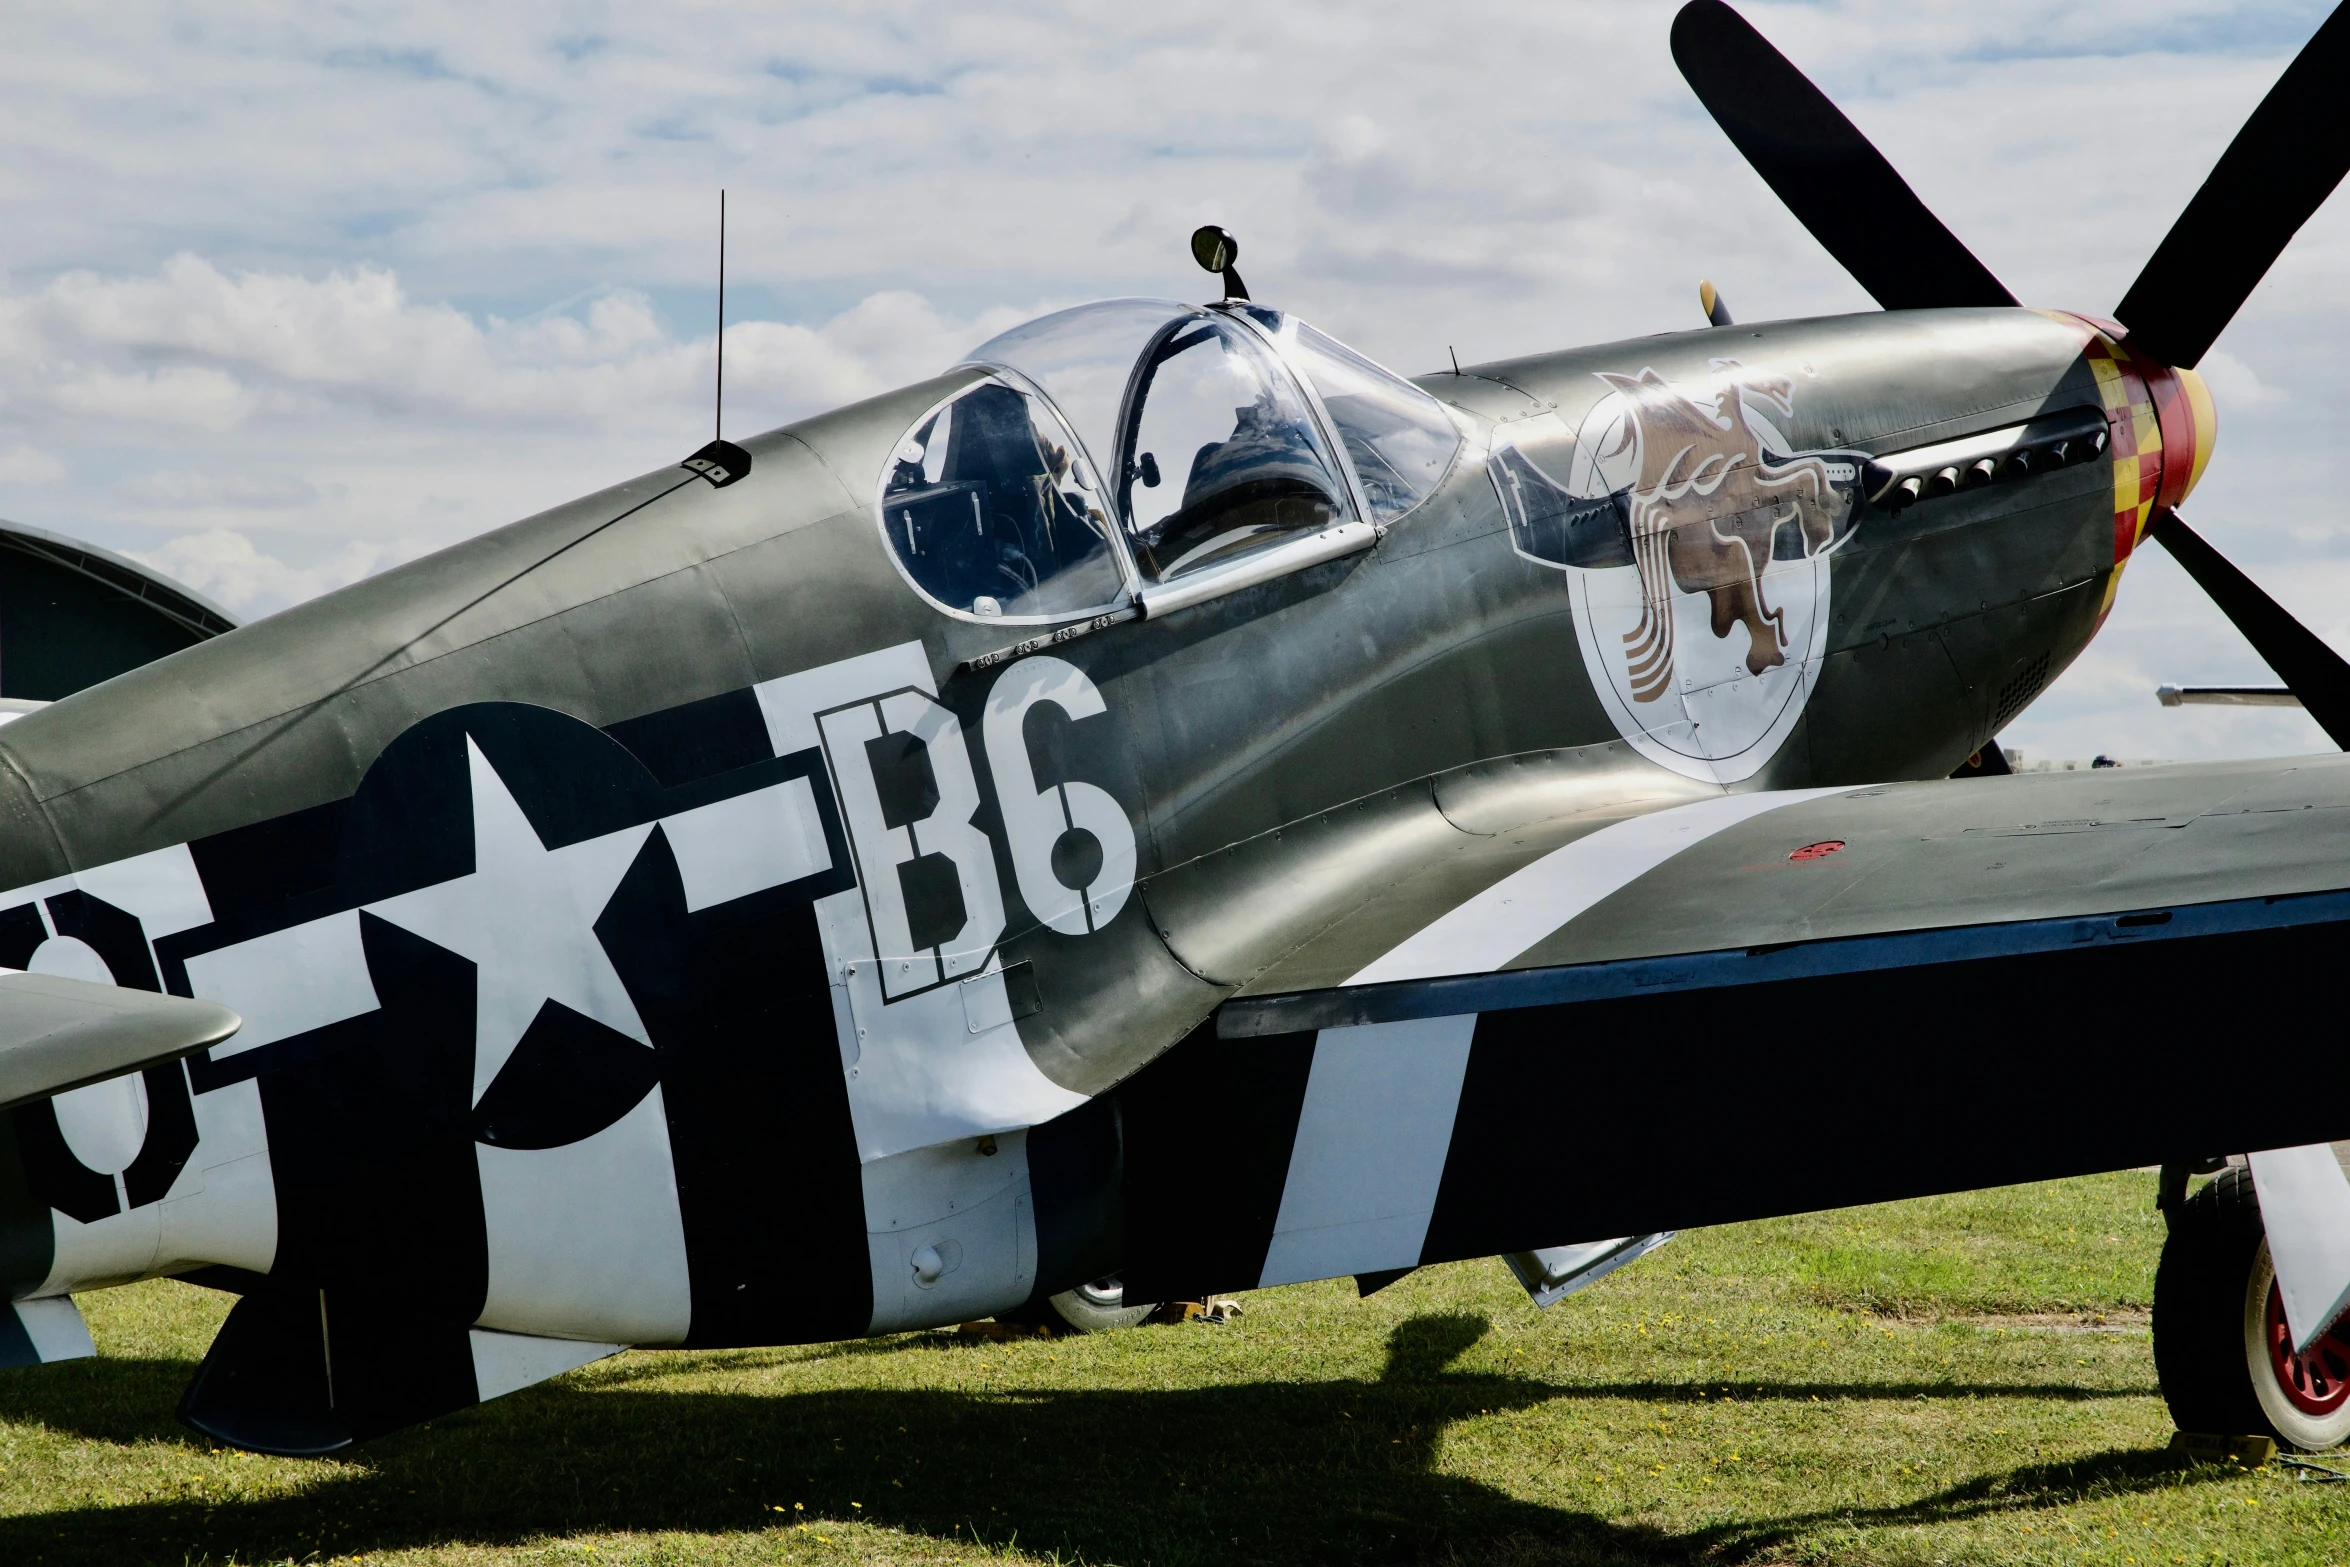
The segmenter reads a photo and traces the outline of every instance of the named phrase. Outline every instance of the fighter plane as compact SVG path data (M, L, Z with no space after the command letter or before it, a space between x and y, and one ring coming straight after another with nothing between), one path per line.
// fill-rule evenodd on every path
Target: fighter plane
M240 1294L179 1407L197 1431L264 1452L320 1453L493 1397L626 1347L767 1345L882 1335L1004 1313L1107 1329L1161 1300L1504 1255L1541 1303L1634 1258L1679 1227L2155 1164L2171 1226L2157 1290L2156 1362L2179 1424L2323 1448L2350 1432L2350 1189L2324 1146L2350 1119L2250 1016L2324 1012L2350 913L2350 763L2338 757L1997 777L1988 745L2090 642L2148 537L2177 553L2336 742L2350 741L2350 672L2181 519L2217 432L2197 362L2350 161L2333 85L2350 69L2350 18L2331 16L2251 117L2110 317L2021 306L1808 80L1719 0L1692 0L1672 26L1676 61L1736 147L1882 311L1754 325L1706 290L1706 328L1402 377L1246 290L1230 234L1195 236L1217 300L1113 299L1028 322L919 384L691 458L160 658L21 716L0 741L0 1056L0 1340L18 1363L89 1353L75 1292L171 1274Z

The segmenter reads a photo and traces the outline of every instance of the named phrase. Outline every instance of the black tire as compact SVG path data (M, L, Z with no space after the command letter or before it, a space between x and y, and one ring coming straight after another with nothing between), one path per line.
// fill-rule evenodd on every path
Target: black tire
M2278 1376L2266 1339L2268 1304L2274 1277L2251 1171L2232 1166L2173 1209L2156 1279L2153 1321L2155 1361L2161 1388L2174 1421L2182 1431L2231 1435L2268 1433L2288 1447L2323 1452L2350 1438L2350 1402L2322 1414L2297 1406ZM2344 1351L2340 1340L2330 1334L2310 1350L2340 1378Z
M2168 1233L2160 1257L2154 1291L2153 1350L2160 1388L2177 1429L2193 1433L2254 1434L2269 1429L2251 1380L2242 1345L2243 1302L2253 1257L2265 1237L2248 1169L2231 1166L2169 1211Z
M1029 1303L1013 1312L1002 1314L1001 1320L1046 1327L1058 1332L1093 1333L1113 1331L1140 1325L1157 1307L1157 1303L1127 1304L1122 1279L1117 1274Z

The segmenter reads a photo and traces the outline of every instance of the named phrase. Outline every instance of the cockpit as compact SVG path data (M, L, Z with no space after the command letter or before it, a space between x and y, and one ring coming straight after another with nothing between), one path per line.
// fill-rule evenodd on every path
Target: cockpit
M1040 624L1109 610L1175 581L1200 582L1307 540L1389 527L1434 493L1451 467L1462 439L1452 420L1429 394L1293 317L1240 300L1202 308L1163 300L1119 299L1055 313L990 339L965 359L982 377L923 415L898 445L880 488L878 516L894 557L911 584L944 611L977 619Z

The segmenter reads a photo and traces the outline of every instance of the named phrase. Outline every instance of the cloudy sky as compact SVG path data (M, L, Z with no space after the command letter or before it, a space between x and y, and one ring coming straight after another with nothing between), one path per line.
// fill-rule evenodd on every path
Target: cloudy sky
M1183 239L1204 220L1235 230L1253 289L1407 371L1696 325L1695 281L1712 276L1742 319L1863 310L1871 303L1779 208L1689 96L1666 52L1671 4L1015 5L362 4L160 7L9 6L0 35L0 515L88 538L159 564L244 614L259 614L679 457L707 437L715 190L730 189L729 433L761 429L934 372L1004 324L1100 294L1201 294ZM2325 5L1966 3L1744 5L1745 13L1836 98L1959 235L2028 303L2106 312ZM2350 647L2350 525L2325 481L2350 391L2350 196L2320 212L2205 362L2224 433L2190 516L2335 646ZM2132 564L2116 614L2087 656L2006 737L2032 756L2208 757L2324 747L2298 712L2159 709L2157 682L2266 681L2266 670L2157 548Z

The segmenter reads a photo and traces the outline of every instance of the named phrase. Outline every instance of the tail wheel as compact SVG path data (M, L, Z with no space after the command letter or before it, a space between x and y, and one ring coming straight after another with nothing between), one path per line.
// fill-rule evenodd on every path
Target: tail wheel
M1157 1302L1128 1303L1121 1275L1115 1274L1027 1304L1013 1312L1000 1314L999 1320L1018 1322L1062 1332L1097 1333L1132 1327L1141 1323L1157 1308Z
M1156 1307L1156 1303L1128 1303L1121 1276L1114 1274L1050 1297L1047 1304L1066 1326L1077 1332L1103 1332L1135 1326L1145 1320Z
M2159 1380L2173 1419L2181 1430L2225 1434L2273 1433L2284 1445L2311 1451L2327 1450L2350 1438L2350 1339L2339 1326L2301 1354L2293 1353L2249 1171L2239 1167L2226 1170L2172 1210L2155 1289L2154 1348Z

